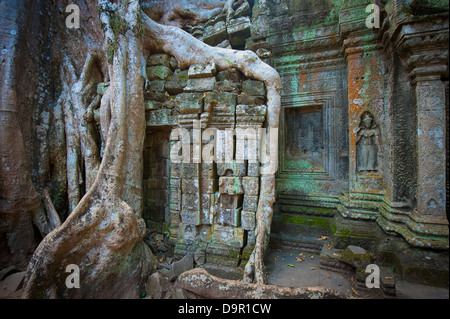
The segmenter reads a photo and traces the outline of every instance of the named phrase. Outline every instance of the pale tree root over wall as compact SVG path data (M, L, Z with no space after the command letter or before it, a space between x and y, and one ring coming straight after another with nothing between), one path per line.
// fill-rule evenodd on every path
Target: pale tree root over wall
M176 288L181 288L191 292L202 297L210 299L346 299L350 297L346 294L323 287L314 287L296 288L282 287L271 285L262 285L233 280L228 280L216 277L210 274L205 269L197 268L183 273L175 281Z
M154 22L140 10L139 1L130 0L124 9L125 4L115 13L123 17L127 27L126 33L113 34L109 22L111 11L102 11L100 17L105 27L104 55L112 42L115 48L112 61L108 63L110 86L100 102L101 111L105 105L109 105L109 112L101 112L101 119L103 136L107 135L106 144L101 163L97 166L97 152L92 160L88 173L90 187L63 224L46 236L36 250L30 262L25 280L24 298L37 298L137 297L141 293L147 277L154 270L155 258L142 240L145 232L145 224L142 218L142 185L143 145L145 130L145 115L143 99L143 77L141 73L143 50L164 51L176 57L182 69L198 63L214 62L220 71L235 67L248 77L265 82L267 93L267 118L268 128L278 128L280 107L281 80L277 72L258 58L253 52L210 47L177 27L164 26ZM263 257L267 247L275 197L275 177L273 173L261 176L260 193L257 213L256 244L245 270L244 280L262 285L264 281ZM70 289L66 288L66 266L76 264L80 270L80 289ZM77 95L82 94L84 80L72 81L72 85L68 85L73 103L83 103ZM92 155L82 151L85 160ZM87 67L92 56L88 53ZM107 119L103 113L109 113ZM76 116L81 120L79 112Z

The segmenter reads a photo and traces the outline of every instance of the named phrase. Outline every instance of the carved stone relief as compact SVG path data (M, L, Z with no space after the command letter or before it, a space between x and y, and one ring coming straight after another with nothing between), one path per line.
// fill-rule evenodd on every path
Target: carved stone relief
M357 168L359 173L374 173L379 171L380 162L378 158L380 153L380 138L379 129L374 117L372 113L366 110L361 116L360 125L357 134Z

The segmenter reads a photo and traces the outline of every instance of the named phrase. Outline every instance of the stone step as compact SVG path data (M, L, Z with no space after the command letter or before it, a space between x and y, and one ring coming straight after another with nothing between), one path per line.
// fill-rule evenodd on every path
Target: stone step
M355 272L355 268L348 264L342 261L338 258L343 250L332 248L330 248L326 243L322 248L320 252L320 268L327 270L344 274L352 274Z
M283 233L276 234L272 233L270 241L270 246L276 249L299 251L311 252L319 254L325 241L323 240L317 240L322 238L320 236L308 234L298 235Z
M239 280L243 279L244 269L241 267L233 267L227 266L208 263L207 263L203 265L199 268L203 268L213 275L220 278L234 280Z

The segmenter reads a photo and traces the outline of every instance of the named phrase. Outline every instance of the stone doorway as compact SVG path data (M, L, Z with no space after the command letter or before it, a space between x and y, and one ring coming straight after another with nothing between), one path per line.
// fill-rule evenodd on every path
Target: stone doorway
M150 228L163 230L164 226L168 221L169 211L169 207L170 185L169 181L170 177L170 144L169 140L170 134L170 130L164 130L156 131L156 130L147 134L145 139L144 158L144 174L143 178L144 182L144 212L143 217Z

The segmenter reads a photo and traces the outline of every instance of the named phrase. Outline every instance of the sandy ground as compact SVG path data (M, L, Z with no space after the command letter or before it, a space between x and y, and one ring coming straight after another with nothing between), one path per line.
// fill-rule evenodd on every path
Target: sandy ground
M301 252L297 251L286 251L270 249L265 258L265 263L268 274L268 284L272 284L280 286L291 287L323 286L338 291L342 292L357 298L372 299L382 298L379 291L375 289L366 289L362 290L355 286L355 280L352 276L321 269L319 263L319 255L309 252L303 252L303 261L299 262L297 258ZM401 280L397 280L396 285L397 299L449 299L449 289L443 288L421 285Z

